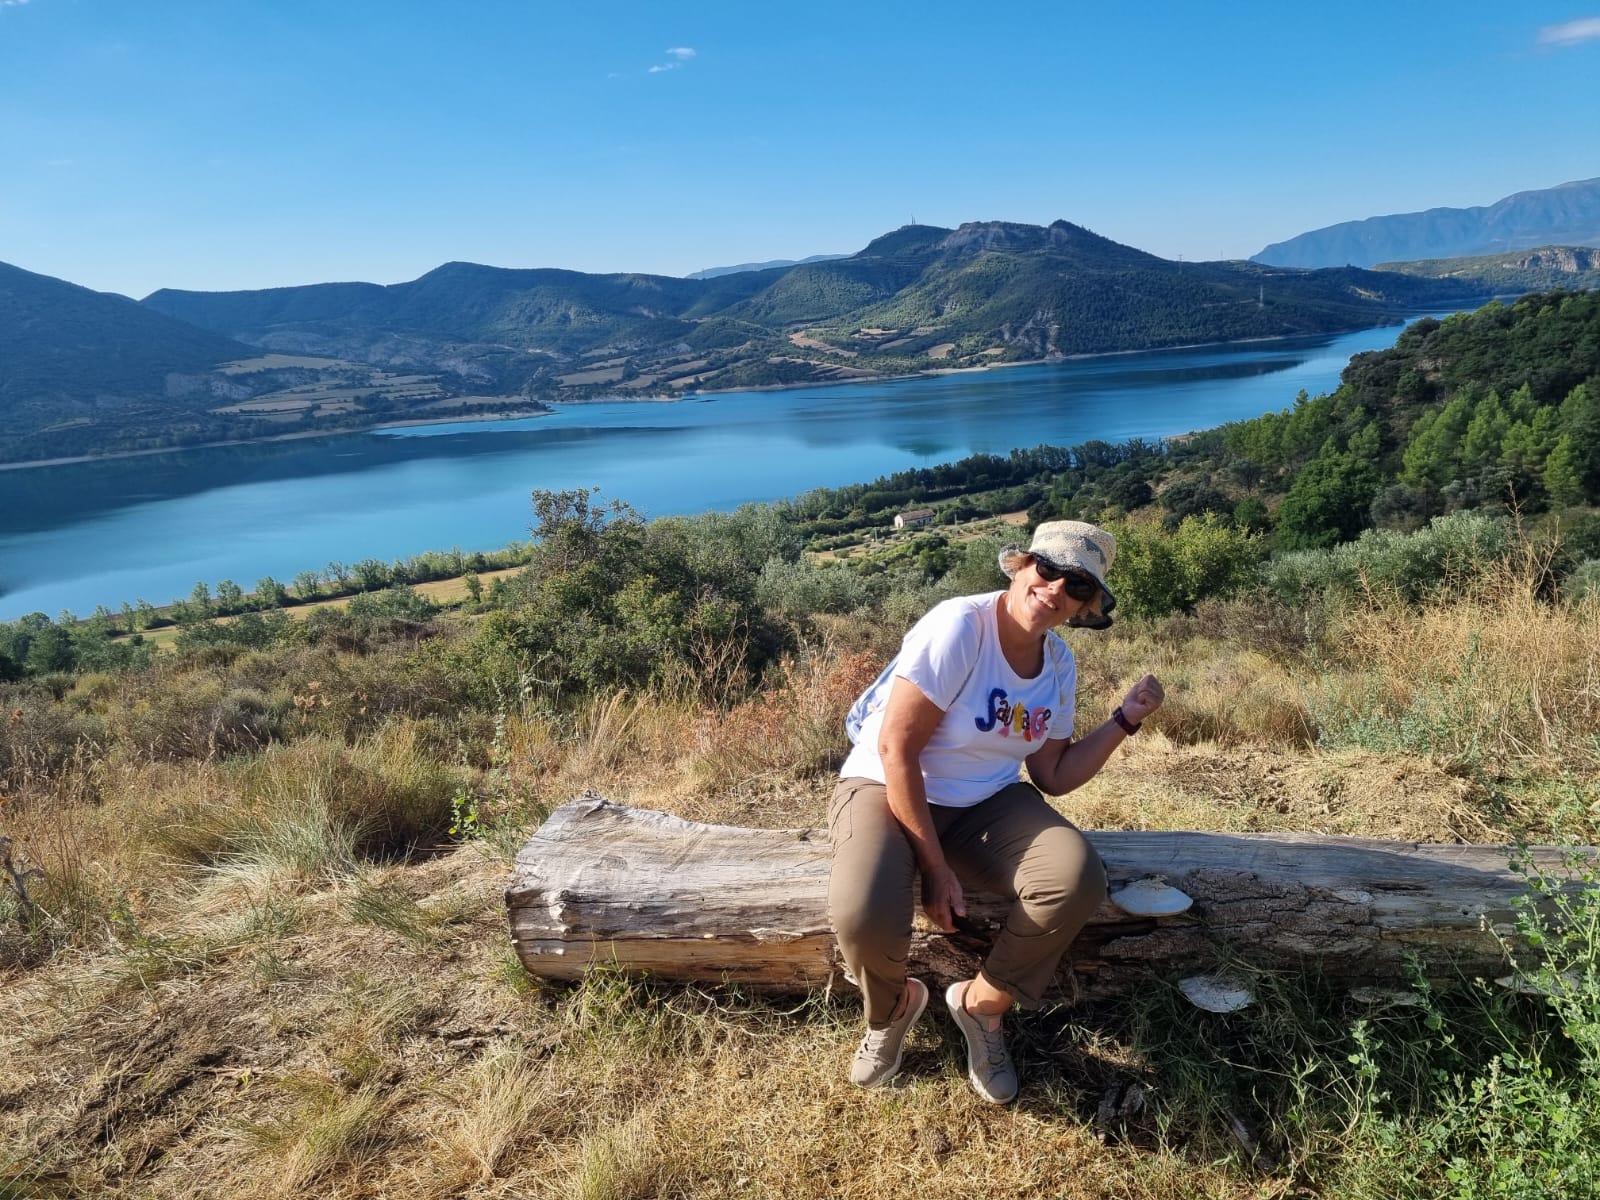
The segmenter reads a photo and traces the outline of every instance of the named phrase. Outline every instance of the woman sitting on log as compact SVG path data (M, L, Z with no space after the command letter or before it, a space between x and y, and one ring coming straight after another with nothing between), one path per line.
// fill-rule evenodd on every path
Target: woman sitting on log
M905 1037L928 1003L929 988L906 972L913 915L912 883L920 870L923 911L935 926L949 932L965 914L963 887L999 893L1014 902L977 977L956 982L945 991L945 1002L968 1045L969 1082L984 1100L1006 1104L1019 1086L1000 1022L1013 1003L1036 1007L1069 944L1105 897L1106 875L1094 848L1040 793L1062 794L1088 781L1164 699L1155 676L1141 678L1106 722L1074 741L1076 663L1054 627L1107 628L1116 601L1104 582L1116 548L1109 532L1079 521L1040 524L1027 551L1010 546L999 557L1011 585L1002 592L951 599L936 606L905 635L900 652L852 707L848 725L854 748L843 765L828 818L833 849L828 912L851 979L864 993L867 1029L850 1066L852 1084L875 1088L900 1070ZM1024 760L1032 783L1019 780Z

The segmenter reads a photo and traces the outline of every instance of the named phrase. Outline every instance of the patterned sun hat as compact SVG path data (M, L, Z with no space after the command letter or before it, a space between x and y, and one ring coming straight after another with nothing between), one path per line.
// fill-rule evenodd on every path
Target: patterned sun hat
M1104 581L1115 557L1116 543L1112 533L1086 522L1064 520L1041 523L1036 530L1026 551L1012 544L1000 552L998 560L1001 570L1010 578L1031 558L1063 571L1073 569L1089 574L1100 586L1101 594L1066 623L1070 626L1103 630L1111 625L1116 599Z

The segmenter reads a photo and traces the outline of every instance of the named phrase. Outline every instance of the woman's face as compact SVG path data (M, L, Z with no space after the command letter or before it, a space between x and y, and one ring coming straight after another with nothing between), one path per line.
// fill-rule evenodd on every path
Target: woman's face
M1041 634L1079 614L1090 601L1073 599L1067 592L1068 580L1065 576L1047 580L1042 577L1034 559L1030 555L1025 565L1018 568L1008 590L1008 612L1022 627Z

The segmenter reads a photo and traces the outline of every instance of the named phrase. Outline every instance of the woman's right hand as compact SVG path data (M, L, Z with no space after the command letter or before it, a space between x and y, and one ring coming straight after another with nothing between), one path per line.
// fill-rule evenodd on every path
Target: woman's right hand
M922 873L922 905L924 913L936 927L946 932L955 932L954 916L966 916L963 892L959 881L948 865L942 865Z

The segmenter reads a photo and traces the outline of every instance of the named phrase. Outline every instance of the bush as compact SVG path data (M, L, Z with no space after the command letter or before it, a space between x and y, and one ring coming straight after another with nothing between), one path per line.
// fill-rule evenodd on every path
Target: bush
M763 609L795 625L802 625L812 616L819 613L843 614L855 611L869 602L871 593L864 579L854 571L842 566L820 567L807 558L791 562L773 556L766 562L756 583L756 599Z
M1189 612L1202 599L1227 598L1256 583L1265 545L1259 535L1230 527L1213 513L1184 518L1175 531L1167 532L1151 526L1125 527L1117 531L1118 549L1108 583L1117 596L1120 612L1136 616L1162 616L1177 611Z
M1280 555L1269 564L1265 573L1268 589L1285 604L1300 604L1320 594L1337 599L1369 591L1412 604L1431 598L1461 594L1488 574L1504 571L1510 536L1503 521L1480 513L1457 513L1433 519L1427 528L1411 533L1367 530L1355 541L1329 549L1298 551Z
M1005 588L1008 581L998 564L998 555L1003 548L1018 539L997 534L988 534L973 539L961 547L945 578L945 583L963 594L978 594Z
M7 790L22 790L27 784L54 776L84 752L98 758L107 736L103 723L95 716L74 712L54 702L52 694L39 686L0 686L0 784Z
M768 624L755 598L759 572L769 559L799 553L799 537L784 534L761 509L742 509L732 516L658 521L647 525L624 506L597 507L586 493L535 493L538 545L527 569L506 591L504 609L491 613L479 628L483 659L510 658L552 696L659 685L707 696L723 694L769 662L782 644L781 632Z
M279 735L288 712L288 704L252 687L231 687L223 675L204 670L180 668L146 673L105 716L109 731L136 757L152 760L203 759L222 757L264 747Z
M184 627L178 635L174 646L181 652L196 650L202 647L224 645L257 648L273 645L289 630L292 619L280 610L265 615L255 612L245 612L227 621L212 621L195 623Z
M1588 559L1578 565L1568 578L1565 589L1566 594L1571 601L1576 603L1587 598L1600 598L1600 559Z

